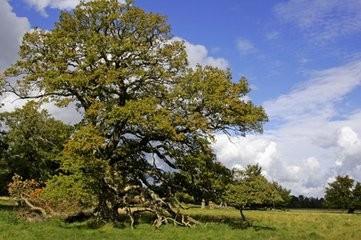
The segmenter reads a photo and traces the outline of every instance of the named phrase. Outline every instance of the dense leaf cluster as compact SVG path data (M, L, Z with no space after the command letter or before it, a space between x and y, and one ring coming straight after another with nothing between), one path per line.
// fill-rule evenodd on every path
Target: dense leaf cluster
M356 181L347 175L345 176L337 176L334 182L328 183L330 184L326 187L325 196L325 203L327 207L341 209L348 209L349 213L353 213L357 209L361 209L361 182L354 182Z

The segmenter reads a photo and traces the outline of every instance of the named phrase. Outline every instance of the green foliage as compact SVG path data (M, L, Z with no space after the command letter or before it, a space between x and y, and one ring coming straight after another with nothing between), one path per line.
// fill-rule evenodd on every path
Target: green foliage
M44 198L51 202L57 211L69 214L90 208L95 207L97 203L96 197L103 193L102 192L101 185L99 185L99 179L103 179L107 177L108 170L106 162L100 160L96 155L97 150L101 149L105 141L96 128L90 125L86 125L78 129L65 144L63 152L59 155L59 159L61 166L62 175L54 176L46 182L46 186L44 190Z
M46 182L46 186L41 196L47 201L51 203L54 210L63 214L67 215L79 212L80 210L89 208L95 205L96 201L95 197L90 191L86 181L83 176L72 175L68 176L65 175L55 176L53 178Z
M69 137L72 128L59 121L54 119L44 110L39 110L40 106L37 102L30 101L21 108L11 112L1 113L0 117L2 118L4 129L3 140L4 146L0 157L2 165L5 167L6 171L3 175L2 188L5 188L10 179L15 173L26 179L34 179L43 181L51 177L55 172L59 166L57 159L58 154L63 150L64 143Z
M203 199L207 202L211 201L219 203L223 201L223 197L227 184L231 182L232 178L231 171L215 160L215 156L211 153L208 154L204 152L199 154L196 156L192 156L185 158L178 162L179 172L174 174L174 179L175 185L183 186L180 191L184 191L190 194L194 198L195 203L200 204Z
M291 193L291 191L287 189L282 186L277 182L273 181L275 182L272 182L273 187L274 187L281 197L281 201L275 201L276 206L286 207L287 206L291 203L292 198Z
M361 209L361 183L359 182L357 182L353 189L352 195L353 195L352 205L357 209Z
M354 184L354 180L348 176L337 176L335 181L331 183L330 182L328 187L326 187L325 196L326 205L332 208L338 208L347 209L351 207L352 199L352 189Z
M361 197L361 185L358 181L355 185L354 179L353 179L346 175L347 176L337 176L335 181L331 183L326 187L325 196L326 206L332 208L347 209L351 214L355 210L353 209L361 207L360 201Z
M62 171L68 176L72 175L81 176L85 185L98 199L100 216L108 218L110 212L116 212L119 207L124 207L124 195L129 186L136 186L144 191L148 191L147 197L158 195L168 204L172 201L174 193L182 188L180 182L173 181L175 173L180 173L187 182L195 169L203 172L196 174L197 184L200 193L218 197L223 181L211 171L225 172L223 167L207 159L211 150L211 142L215 133L222 131L230 131L234 134L245 134L252 131L260 132L267 117L262 107L256 106L250 101L246 102L241 99L249 92L248 82L243 79L237 82L232 79L231 72L208 66L192 68L188 66L184 43L179 41L171 41L170 27L163 16L147 12L130 4L123 4L116 0L94 0L81 2L73 11L62 12L53 30L47 31L38 29L25 35L21 47L19 61L5 71L3 80L18 79L13 90L18 96L26 98L36 90L42 93L39 98L53 102L63 107L74 101L84 112L84 117L73 137L66 145L61 158ZM187 167L183 164L188 161L193 165ZM171 215L179 217L174 210ZM202 157L200 153L205 153L207 157Z
M227 190L225 196L225 200L229 205L234 207L240 210L243 221L245 218L242 213L243 209L261 205L274 205L278 202L282 202L283 200L280 194L275 186L271 183L261 174L261 170L260 166L256 165L248 165L245 170L234 170L234 182L228 185Z

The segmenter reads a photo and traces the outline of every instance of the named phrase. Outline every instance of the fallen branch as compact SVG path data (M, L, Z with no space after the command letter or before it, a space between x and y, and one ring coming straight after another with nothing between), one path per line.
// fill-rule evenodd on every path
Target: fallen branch
M33 211L35 211L41 213L41 214L43 217L47 217L47 213L46 212L43 208L35 206L26 198L25 197L21 197L21 200Z

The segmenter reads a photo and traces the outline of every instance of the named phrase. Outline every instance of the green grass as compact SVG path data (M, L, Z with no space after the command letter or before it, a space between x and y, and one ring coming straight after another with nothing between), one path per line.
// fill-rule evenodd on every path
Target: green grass
M49 239L55 240L68 239L147 239L170 239L174 240L179 239L195 239L199 240L208 239L288 239L296 240L301 239L322 239L333 240L346 239L350 240L354 239L361 240L361 215L358 214L352 215L342 213L313 211L289 211L285 212L273 211L246 211L246 216L253 221L253 227L242 229L239 224L238 217L238 212L232 209L205 209L193 208L186 211L204 223L191 229L169 225L157 230L147 224L139 224L135 230L127 228L115 228L110 225L106 225L100 228L94 229L83 223L73 224L66 224L58 220L53 220L44 222L30 223L17 219L15 213L7 206L0 207L0 239L23 240L38 239L36 240Z
M16 202L8 197L0 197L0 207L3 206L15 206L16 204Z

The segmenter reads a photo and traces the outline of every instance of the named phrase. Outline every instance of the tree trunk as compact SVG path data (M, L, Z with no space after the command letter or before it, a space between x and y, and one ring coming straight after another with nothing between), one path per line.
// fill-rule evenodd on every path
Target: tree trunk
M243 213L243 207L242 207L238 210L240 210L241 219L243 222L246 221L245 215Z

